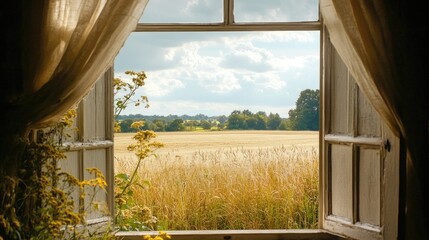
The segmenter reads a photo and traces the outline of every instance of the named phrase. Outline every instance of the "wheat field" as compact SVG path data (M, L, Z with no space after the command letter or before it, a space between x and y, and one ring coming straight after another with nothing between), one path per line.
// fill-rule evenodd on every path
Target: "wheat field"
M209 230L232 229L282 229L317 228L318 206L318 132L292 131L219 131L215 132L180 132L158 133L156 140L165 144L163 148L156 150L156 156L145 159L139 173L139 181L150 183L146 187L134 189L135 201L144 206L148 206L159 220L158 227L164 230ZM130 173L137 160L126 148L131 142L132 133L115 133L115 173Z

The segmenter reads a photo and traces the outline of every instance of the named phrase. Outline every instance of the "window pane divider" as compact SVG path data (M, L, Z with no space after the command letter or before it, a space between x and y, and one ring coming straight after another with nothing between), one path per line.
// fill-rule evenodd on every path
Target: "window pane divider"
M289 23L282 22L246 23L233 23L229 24L221 23L138 23L136 28L134 32L193 32L216 31L316 31L320 31L321 27L321 23L318 21L313 21L309 22L287 22Z
M379 137L371 137L361 136L357 137L341 135L330 134L326 134L328 135L325 135L324 140L329 143L345 143L349 144L352 143L362 145L367 145L380 146L383 144L383 140Z
M99 141L85 142L68 142L64 143L62 147L66 150L69 151L89 150L92 149L102 149L106 148L113 147L113 141L109 140L97 140Z

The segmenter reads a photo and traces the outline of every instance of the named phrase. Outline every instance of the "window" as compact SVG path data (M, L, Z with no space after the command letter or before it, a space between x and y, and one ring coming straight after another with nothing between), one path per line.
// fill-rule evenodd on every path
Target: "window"
M399 139L395 137L368 101L339 55L329 42L329 34L325 31L324 38L324 90L324 112L322 134L322 142L321 185L325 187L322 193L322 228L347 236L358 239L395 239L397 235L397 214L399 175Z
M115 66L115 72L121 72L130 68L147 70L147 67L139 66L137 58L151 56L146 66L153 69L159 68L158 64L166 59L172 62L176 61L177 51L183 51L182 59L184 70L190 79L216 76L204 82L212 89L214 94L241 86L226 81L235 76L227 75L233 71L228 71L224 74L218 69L207 69L206 73L194 74L202 70L193 69L193 64L198 64L206 60L216 62L221 56L208 55L205 59L196 58L194 51L207 53L214 49L220 54L230 55L226 59L230 61L229 66L233 61L237 67L245 70L253 69L241 74L247 76L249 84L259 84L261 92L266 87L284 89L282 84L288 84L289 88L314 89L319 89L319 60L320 42L317 1L306 1L302 7L305 11L308 5L313 5L305 15L310 17L299 19L287 12L276 11L276 2L271 6L257 2L253 2L251 7L245 3L238 6L238 12L233 11L234 1L224 1L224 8L217 12L215 7L209 6L216 1L187 1L187 5L180 2L163 5L162 1L149 3L135 33L131 35L118 57ZM311 62L311 71L300 69L300 74L309 76L300 77L289 82L277 78L289 70L296 73L293 69L295 64L299 65L301 61ZM265 95L265 98L275 98L282 102L289 102L293 107L300 91L296 89L290 90L293 96L287 96L284 91L278 91L276 96ZM275 76L265 82L260 73L266 60L261 58L269 58L272 64L277 66L273 71ZM173 77L166 74L152 81L167 81L162 91L174 86L180 90L182 83ZM156 46L149 44L155 39L160 44L165 46L174 41L185 47L180 48L170 48L162 54L156 52ZM248 16L241 14L259 9L263 11L251 13L264 20L268 15L272 16L272 21L249 21ZM296 44L288 48L284 46L289 39L312 42L299 49ZM147 112L158 113L169 106L158 109L156 105L152 104ZM324 236L320 230L305 230L304 234ZM164 13L175 12L174 16L155 12L151 13L150 9L165 9ZM253 94L249 91L247 96L241 95L248 104L252 101ZM190 91L188 87L185 91L187 95L199 94L201 90ZM284 6L295 6L289 1L278 1ZM311 57L303 60L300 55L311 52ZM263 231L252 231L252 235L265 235ZM194 10L199 8L204 10L211 9L201 16L201 12ZM207 39L204 46L196 44L202 39ZM220 231L210 233L212 237L218 234L225 234ZM243 22L235 23L234 14ZM234 53L226 47L240 49ZM225 13L219 21L218 12ZM249 109L255 112L259 110L269 111L268 109ZM221 86L213 83L225 81ZM150 102L158 99L149 96ZM292 81L302 81L299 86ZM287 52L290 59L285 58L286 54L282 51ZM248 43L260 44L256 47ZM288 108L281 111L287 114ZM186 12L176 10L185 8ZM252 38L260 40L250 42ZM210 67L216 64L205 64ZM230 94L238 94L236 90ZM242 234L246 232L238 232L234 234ZM144 42L150 43L145 47ZM188 39L197 39L192 42ZM128 64L124 67L125 60ZM280 235L282 230L277 230ZM207 94L207 98L213 97ZM268 230L265 234L270 234Z
M145 13L137 27L135 32L195 32L238 31L307 31L320 32L322 36L321 61L323 75L321 75L321 101L320 164L320 199L319 230L301 230L295 231L273 230L238 231L189 231L172 233L175 239L223 239L252 237L252 239L276 239L280 237L286 239L302 238L317 239L343 239L335 234L360 239L389 239L396 236L397 219L395 213L396 206L388 203L397 201L397 164L399 145L398 140L393 136L368 103L339 57L331 46L327 32L322 29L318 14L318 1L264 1L224 0L222 5L213 1L200 1L207 11L194 11L198 1L191 1L163 4L163 1L150 2ZM288 3L292 3L292 9L302 9L310 10L303 16L293 16L286 11ZM118 233L128 239L132 239L143 233ZM163 9L163 14L149 13L151 9ZM212 18L207 16L209 12L214 13ZM186 14L177 9L186 9ZM173 15L165 14L169 12L178 13ZM274 3L271 7L267 3Z
M277 30L297 30L320 31L320 26L317 0L296 1L286 0L274 0L266 2L258 1L244 1L224 0L221 6L221 0L213 1L179 1L169 2L164 0L150 2L137 27L136 32L144 31L145 32L154 31L158 32L165 31L177 32L178 31L247 31L260 30L264 31ZM298 10L302 11L297 17L295 13Z

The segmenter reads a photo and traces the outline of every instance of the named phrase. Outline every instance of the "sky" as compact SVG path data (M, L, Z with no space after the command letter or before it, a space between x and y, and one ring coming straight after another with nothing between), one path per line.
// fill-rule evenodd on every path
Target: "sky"
M120 51L114 63L115 76L129 82L129 77L123 73L127 70L145 71L147 77L145 85L136 95L147 95L151 107L147 108L129 106L122 114L162 115L174 114L179 115L187 114L189 115L204 114L209 116L228 115L235 110L263 111L267 113L277 113L286 118L289 110L295 107L295 103L301 91L307 89L319 89L319 31L278 31L272 32L140 32L132 33ZM140 22L222 22L222 0L153 0L148 3ZM235 18L237 22L263 21L294 21L317 20L317 0L299 1L300 5L292 5L290 0L272 0L268 1L248 0L235 0ZM161 8L165 11L156 11Z

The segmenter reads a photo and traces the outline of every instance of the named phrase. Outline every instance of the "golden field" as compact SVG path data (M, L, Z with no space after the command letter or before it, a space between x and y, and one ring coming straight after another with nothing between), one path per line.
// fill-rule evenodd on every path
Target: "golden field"
M194 132L158 132L156 140L165 144L165 147L157 150L156 154L170 154L174 153L178 156L188 156L198 151L214 151L222 149L238 148L253 149L269 148L283 146L291 147L318 148L318 131L208 131L196 131ZM133 133L115 133L115 155L117 158L124 159L134 158L134 154L127 151L127 147L132 141Z
M156 155L145 160L139 172L139 178L142 183L146 181L151 184L147 187L135 189L134 196L137 203L151 208L153 213L159 220L159 228L166 230L221 229L274 229L313 228L317 227L318 198L318 132L296 131L214 131L210 132L158 132L155 140L165 144L163 148L156 150ZM132 143L132 133L115 133L115 173L131 173L137 160L133 153L127 152L127 146Z

